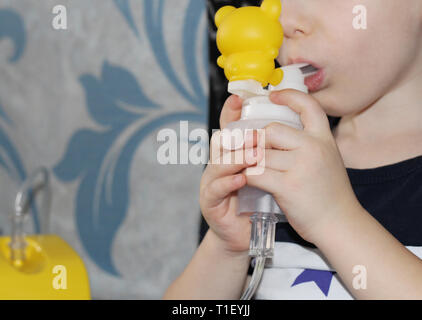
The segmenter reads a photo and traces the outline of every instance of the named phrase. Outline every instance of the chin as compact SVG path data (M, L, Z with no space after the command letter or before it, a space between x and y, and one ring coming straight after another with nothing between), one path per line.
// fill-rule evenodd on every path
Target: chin
M344 104L339 103L338 100L342 100L340 99L336 99L334 95L329 93L328 89L324 89L310 94L313 97L320 103L321 107L325 113L329 116L334 117L341 117L347 114L347 110L344 110Z

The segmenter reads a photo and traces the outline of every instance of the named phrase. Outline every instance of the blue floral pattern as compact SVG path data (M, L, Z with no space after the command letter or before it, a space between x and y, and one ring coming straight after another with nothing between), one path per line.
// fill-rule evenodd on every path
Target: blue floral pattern
M199 27L201 17L205 14L205 1L189 0L184 21L182 46L184 51L185 71L191 87L185 87L172 66L164 39L163 28L163 13L167 2L163 0L143 0L144 21L148 41L156 61L171 84L184 99L196 108L192 112L169 112L162 116L144 121L150 110L164 108L148 97L135 77L130 71L111 62L104 60L101 75L99 79L89 74L80 75L79 81L84 90L88 112L94 121L101 126L103 130L82 129L73 134L63 157L54 168L55 175L62 181L67 182L81 178L76 197L76 223L81 242L89 256L101 269L114 276L121 276L112 259L111 250L116 233L126 217L129 201L129 171L135 152L146 137L159 127L181 121L206 122L207 97L205 88L200 85L196 50L200 32L207 32ZM140 40L140 33L131 11L129 0L113 0L116 7L121 13L129 29ZM203 60L199 65L208 71L208 61L206 43L204 41L204 55L198 58ZM136 127L133 134L121 144L122 136L128 129Z
M5 111L0 98L0 165L16 183L21 183L26 179L27 173L19 152L6 132L6 126L15 126ZM0 9L0 41L3 39L9 39L13 42L14 49L12 54L7 61L12 64L17 63L22 56L26 45L26 35L24 23L20 15L12 9ZM40 232L40 225L38 217L38 211L35 203L33 203L30 208L32 212L31 216L33 220L35 232Z

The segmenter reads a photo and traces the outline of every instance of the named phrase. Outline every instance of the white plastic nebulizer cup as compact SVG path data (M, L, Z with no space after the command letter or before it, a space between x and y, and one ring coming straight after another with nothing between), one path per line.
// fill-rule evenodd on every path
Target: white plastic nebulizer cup
M300 116L288 107L274 104L270 100L268 96L261 96L247 99L243 103L241 120L227 124L227 130L240 129L244 135L247 129L261 129L272 122L278 122L302 130L303 126L300 120ZM257 188L249 186L245 186L238 191L238 214L255 212L266 213L272 213L279 217L279 221L286 221L283 213L271 194Z
M272 122L279 122L303 131L303 126L299 115L287 106L280 105L272 103L268 95L258 95L256 96L248 97L243 101L241 119L228 124L227 129L232 130L237 129L241 129L244 138L247 129L261 129ZM257 188L249 186L245 186L238 191L238 214L247 213L256 213L273 214L278 218L281 223L287 221L282 211L271 194ZM308 89L304 84L304 77L297 66L288 66L283 68L284 74L284 79L280 85L276 87L270 87L270 90L278 90L292 88L303 92L308 93Z

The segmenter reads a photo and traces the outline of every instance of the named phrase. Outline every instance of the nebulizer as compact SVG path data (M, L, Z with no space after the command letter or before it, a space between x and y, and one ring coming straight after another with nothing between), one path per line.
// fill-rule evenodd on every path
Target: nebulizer
M275 64L284 36L282 26L280 22L281 8L281 0L264 0L260 7L248 6L237 8L230 6L225 6L218 10L215 16L215 23L217 27L217 46L221 54L217 61L218 65L224 69L225 75L229 81L228 92L237 95L243 99L241 116L240 120L228 124L227 128L232 132L239 128L243 136L247 130L261 129L272 122L279 122L293 127L302 130L303 126L299 115L288 107L272 103L269 98L270 92L285 89L295 89L308 94L308 89L304 83L305 76L310 75L317 71L313 66L305 64L295 64L276 69ZM252 227L249 254L253 259L255 267L249 286L242 295L241 300L251 299L257 289L263 273L266 259L272 258L274 253L276 223L287 221L281 209L270 193L251 186L245 186L238 191L238 214L253 213L251 217ZM244 146L244 139L240 145L235 145L234 150Z
M46 167L40 167L29 174L26 180L21 184L14 203L14 211L11 217L12 227L10 236L0 236L0 300L71 300L90 299L90 288L88 275L85 265L76 251L61 237L55 234L49 234L49 224L51 197L51 187L49 173ZM38 211L40 223L40 234L27 235L24 231L25 220L29 217L30 209L36 203L35 195L42 195L40 211Z

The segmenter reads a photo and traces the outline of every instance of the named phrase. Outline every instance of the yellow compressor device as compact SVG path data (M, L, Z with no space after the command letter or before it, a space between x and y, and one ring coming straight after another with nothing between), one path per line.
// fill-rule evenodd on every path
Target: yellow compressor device
M90 299L89 279L83 261L68 243L58 236L46 234L48 222L47 215L42 216L41 235L24 236L23 223L32 198L33 191L42 188L47 189L44 196L44 214L48 213L49 201L49 190L48 171L44 168L40 168L24 182L18 193L15 203L15 213L12 218L12 235L8 237L0 237L0 299L42 300L46 299L55 300L83 300Z

